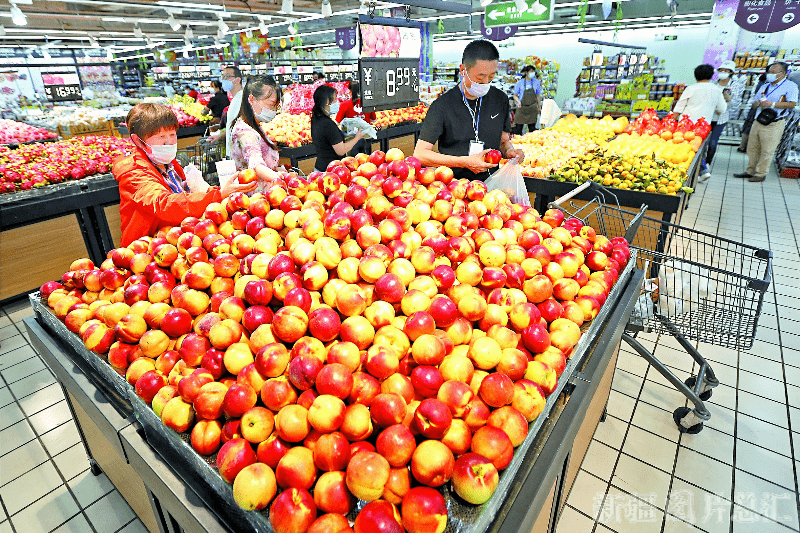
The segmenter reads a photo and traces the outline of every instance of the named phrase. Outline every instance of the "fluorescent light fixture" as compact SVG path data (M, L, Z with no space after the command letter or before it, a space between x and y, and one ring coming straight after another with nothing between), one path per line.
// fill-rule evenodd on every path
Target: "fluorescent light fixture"
M102 17L101 20L107 22L126 22L126 19L122 17Z
M330 0L322 0L321 7L321 13L323 17L327 18L332 16L332 9L331 5Z
M15 3L11 3L10 11L12 20L13 23L18 26L23 26L27 25L27 17L19 8Z
M169 24L173 31L177 31L180 29L181 25L178 21L176 21L172 13L169 13L167 20L168 25Z
M220 18L217 23L220 32L225 33L229 32L229 27L222 18Z
M141 39L143 36L143 32L141 28L137 25L133 27L135 28L134 29L133 32L135 37Z
M282 13L289 14L293 12L293 0L282 0L282 6L280 11L278 12Z
M288 31L290 35L294 35L297 34L297 28L295 24L291 23L288 27Z
M191 26L187 24L186 26L185 37L187 39L192 39L194 36L193 30Z

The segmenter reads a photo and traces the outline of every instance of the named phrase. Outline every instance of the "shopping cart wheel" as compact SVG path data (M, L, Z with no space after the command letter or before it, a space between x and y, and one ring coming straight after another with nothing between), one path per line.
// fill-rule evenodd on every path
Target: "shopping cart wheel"
M96 476L100 475L102 473L102 469L100 467L94 459L90 459L89 462L90 466L90 470L93 475Z
M681 423L681 420L689 414L692 410L687 407L680 407L675 410L673 414L673 419L681 433L698 434L703 428L703 423L701 422L688 428L684 427Z
M687 378L684 383L693 391L696 384L696 378L694 375L693 377ZM702 401L708 400L712 396L713 390L709 388L708 390L700 394L699 397Z

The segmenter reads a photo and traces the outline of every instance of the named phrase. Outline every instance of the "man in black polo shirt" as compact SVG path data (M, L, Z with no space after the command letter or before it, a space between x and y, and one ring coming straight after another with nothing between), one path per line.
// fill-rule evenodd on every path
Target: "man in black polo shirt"
M490 149L498 149L506 159L518 157L521 163L525 153L514 148L510 140L511 125L508 96L500 90L490 85L498 70L499 51L490 41L476 39L465 47L460 68L461 80L457 86L447 91L431 104L423 124L414 154L426 167L447 166L452 168L456 179L486 180L490 169L498 165L484 162L484 156ZM433 150L433 145L438 142L438 153Z

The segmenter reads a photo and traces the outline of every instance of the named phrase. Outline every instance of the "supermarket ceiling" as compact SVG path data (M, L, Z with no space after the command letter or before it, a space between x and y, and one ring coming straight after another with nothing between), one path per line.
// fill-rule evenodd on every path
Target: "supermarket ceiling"
M304 44L332 43L334 28L352 26L360 13L370 11L368 0L205 0L195 1L161 0L0 0L0 46L79 48L98 47L151 47L199 46L229 40L232 34L247 31L278 37L293 33L303 37ZM661 26L671 24L678 26L707 24L715 0L681 0L674 18L665 0L622 0L623 24L627 27ZM442 20L444 30L437 38L465 35L480 35L480 15L483 11L482 0L409 0L412 19L437 23ZM554 0L554 17L551 22L525 26L518 35L580 31L586 33L614 27L615 14L603 19L601 0L589 0L588 11L582 31L577 12L583 0ZM375 15L405 4L380 0L373 3ZM329 1L331 16L322 15Z

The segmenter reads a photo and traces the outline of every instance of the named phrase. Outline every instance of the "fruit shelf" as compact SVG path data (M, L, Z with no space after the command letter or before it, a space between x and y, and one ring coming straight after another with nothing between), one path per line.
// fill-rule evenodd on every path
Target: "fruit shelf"
M527 437L517 450L511 464L501 474L498 489L488 502L479 506L467 504L450 493L448 487L441 487L448 502L448 533L523 531L519 525L531 526L548 495L551 483L564 483L562 468L570 447L562 445L574 439L593 394L613 352L639 292L643 274L635 268L635 254L625 267L597 317L582 329L583 334L543 411L532 423ZM226 528L232 531L271 532L267 511L245 511L234 502L232 487L220 477L215 466L217 455L199 456L189 444L189 433L179 434L166 427L147 404L140 399L124 377L116 373L104 359L86 348L78 336L70 332L55 316L38 293L29 296L37 323L56 340L66 356L85 372L94 386L109 399L121 416L143 431L146 441L217 517ZM366 502L359 502L349 518L353 518Z

